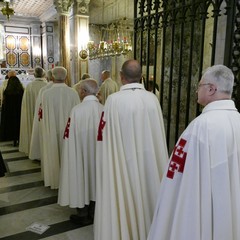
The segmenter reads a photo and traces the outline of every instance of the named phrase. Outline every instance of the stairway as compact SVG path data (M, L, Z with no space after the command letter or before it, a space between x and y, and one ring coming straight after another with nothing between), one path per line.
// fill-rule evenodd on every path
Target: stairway
M11 240L33 240L37 239L72 240L93 240L93 225L86 226L82 225L77 225L69 221L69 216L76 213L76 210L68 207L62 207L57 204L57 190L53 190L48 187L44 187L44 183L41 174L41 170L40 161L28 159L26 155L18 151L18 147L14 147L12 142L0 142L0 149L8 172L4 177L0 178L0 239ZM39 223L50 227L43 233L39 234L25 229L34 223Z

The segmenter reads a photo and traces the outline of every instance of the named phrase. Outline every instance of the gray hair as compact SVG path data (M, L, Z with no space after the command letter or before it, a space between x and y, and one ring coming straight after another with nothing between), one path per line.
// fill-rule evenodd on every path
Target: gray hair
M89 95L96 95L98 91L98 84L96 80L94 79L88 78L90 79L83 80L80 82L79 87L80 88L84 89Z
M34 75L36 78L40 78L44 76L45 74L45 70L44 69L40 67L36 67L34 70Z
M214 65L214 66L207 68L202 77L204 80L210 82L208 83L216 84L217 86L218 91L226 93L231 95L233 90L234 80L234 76L232 70L227 67L223 65Z
M64 67L58 66L52 69L52 75L54 79L54 80L61 81L65 81L65 80L67 76L67 71Z

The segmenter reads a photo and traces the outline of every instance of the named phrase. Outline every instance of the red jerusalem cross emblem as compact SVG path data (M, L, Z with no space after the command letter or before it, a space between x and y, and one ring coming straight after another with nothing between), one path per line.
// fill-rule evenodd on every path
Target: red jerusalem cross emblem
M176 171L182 173L183 173L185 164L185 160L186 160L187 153L183 151L184 146L185 146L187 141L184 139L180 139L179 143L175 146L173 152L171 160L169 164L167 175L167 177L173 179Z
M42 118L42 104L40 104L38 112L38 120L39 122Z
M70 123L71 119L69 118L68 117L68 121L66 125L64 134L63 139L65 139L69 138L69 131Z
M102 141L103 139L102 132L104 127L106 123L103 119L104 115L104 112L102 112L102 113L98 129L98 132L97 141Z

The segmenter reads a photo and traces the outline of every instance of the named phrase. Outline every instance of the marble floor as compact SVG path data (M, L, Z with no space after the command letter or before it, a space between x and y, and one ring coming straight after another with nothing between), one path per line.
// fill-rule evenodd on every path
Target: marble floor
M40 162L31 160L26 156L18 151L18 147L13 147L12 142L0 142L0 148L4 161L8 171L5 177L0 178L0 239L11 240L33 240L37 239L56 240L93 240L93 225L78 225L69 221L69 216L76 213L76 210L66 207L62 207L57 204L57 190L52 190L44 185L40 169ZM34 225L35 229L42 229L41 226L50 226L47 230L41 234L27 230L28 226L38 223L41 225Z

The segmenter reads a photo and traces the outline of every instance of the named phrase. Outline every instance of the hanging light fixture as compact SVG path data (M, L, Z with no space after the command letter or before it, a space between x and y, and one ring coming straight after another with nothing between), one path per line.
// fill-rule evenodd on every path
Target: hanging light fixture
M14 9L9 7L9 1L4 1L6 2L6 6L1 9L2 14L6 16L9 21L10 16L13 15L14 15L15 11L14 13Z
M132 52L132 46L131 42L132 36L131 24L130 24L128 19L124 17L125 18L119 19L108 25L102 26L101 29L101 39L99 43L95 44L94 41L89 41L87 47L89 58L89 60L97 59L98 58L113 57L122 55L126 55Z
M133 25L133 20L131 20L126 17L114 20L109 23L105 23L105 0L102 0L102 16L101 24L91 24L92 31L96 33L93 39L98 39L97 41L91 40L87 42L87 46L79 52L80 59L84 60L88 58L90 60L108 57L114 57L124 55L124 56L132 52ZM126 11L127 11L128 1L129 0L125 0Z

